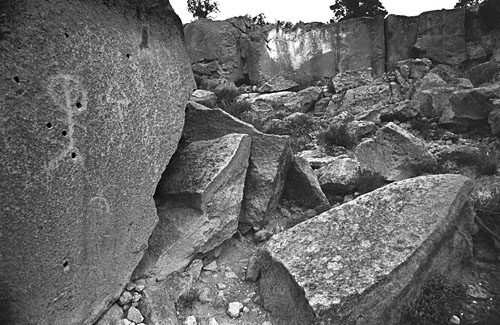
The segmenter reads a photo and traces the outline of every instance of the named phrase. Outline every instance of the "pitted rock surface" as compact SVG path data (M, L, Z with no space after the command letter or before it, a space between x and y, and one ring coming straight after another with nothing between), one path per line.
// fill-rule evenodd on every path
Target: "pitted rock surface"
M0 288L5 294L0 297L0 319L3 324L92 324L119 297L133 270L141 259L149 237L158 220L153 199L154 191L164 169L175 150L182 131L185 104L195 84L183 42L181 21L166 2L129 0L111 1L21 1L7 0L0 3L0 76L0 129L2 133L0 148L1 235Z
M261 252L261 277L258 288L265 307L273 314L278 324L311 324L316 321L322 324L392 324L402 301L414 293L423 277L432 269L444 270L458 262L466 250L464 228L467 223L472 222L473 215L468 204L472 183L468 178L458 175L434 175L410 179L391 184L326 212L273 237Z
M248 135L238 134L230 134L217 139L193 142L174 155L159 184L155 196L160 221L150 237L148 248L134 275L139 276L145 273L163 276L168 275L188 265L195 253L207 253L232 236L237 229L250 152L251 139Z

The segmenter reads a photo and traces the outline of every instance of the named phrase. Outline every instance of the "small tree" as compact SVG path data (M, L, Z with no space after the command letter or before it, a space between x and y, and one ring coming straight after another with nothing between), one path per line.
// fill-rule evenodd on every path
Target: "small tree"
M215 1L205 0L189 0L187 1L188 7L188 11L192 14L194 18L207 18L210 14L219 12L218 5L219 4Z
M473 6L477 5L483 1L481 0L460 0L455 4L455 8L464 8Z
M330 8L333 12L334 16L332 20L333 22L337 22L342 20L359 17L373 17L378 15L382 15L386 16L387 12L382 4L379 0L337 0Z

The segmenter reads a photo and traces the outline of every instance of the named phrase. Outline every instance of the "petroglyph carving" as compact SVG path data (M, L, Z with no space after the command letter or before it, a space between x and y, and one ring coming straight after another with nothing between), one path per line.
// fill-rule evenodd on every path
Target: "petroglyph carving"
M48 93L59 110L63 111L66 115L63 121L67 126L67 130L63 130L61 134L69 139L69 142L63 150L54 158L47 163L47 170L51 171L57 168L62 160L68 157L70 157L74 159L79 157L79 152L76 146L76 140L74 135L77 116L87 109L88 99L87 91L85 90L79 77L66 74L59 74L49 79L48 89Z

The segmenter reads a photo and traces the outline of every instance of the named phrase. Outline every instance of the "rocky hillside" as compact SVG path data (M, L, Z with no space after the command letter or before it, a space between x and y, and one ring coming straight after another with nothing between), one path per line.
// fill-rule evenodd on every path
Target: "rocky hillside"
M28 2L7 1L0 4L0 70L5 77L0 86L3 92L2 192L1 259L0 286L5 290L1 300L0 319L6 324L96 324L100 325L227 324L475 324L500 319L500 277L498 244L500 240L500 180L498 176L500 149L500 9L497 1L487 0L478 8L429 12L416 17L361 18L331 25L307 24L288 29L253 25L248 20L236 18L221 22L202 20L184 26L185 49L180 21L167 2L126 0L49 2L40 0Z

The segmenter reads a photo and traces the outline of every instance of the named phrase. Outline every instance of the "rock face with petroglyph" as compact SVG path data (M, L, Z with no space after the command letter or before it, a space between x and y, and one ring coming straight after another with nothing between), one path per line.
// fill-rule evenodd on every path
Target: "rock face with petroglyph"
M0 318L4 324L91 324L119 295L145 250L148 238L157 222L153 194L163 171L176 147L182 130L185 105L194 83L182 40L181 22L166 1L157 6L155 1L124 0L113 2L77 1L51 2L39 0L21 2L7 0L0 3L0 75L0 119L2 135L0 142L0 185L2 200L0 235L0 287L4 293L0 299Z
M462 175L433 175L415 178L393 183L326 212L273 237L260 254L261 277L259 283L259 290L264 306L275 318L275 324L298 325L315 324L398 324L402 305L414 297L431 272L446 272L469 254L470 235L468 226L473 223L473 215L468 198L472 188L472 182Z

